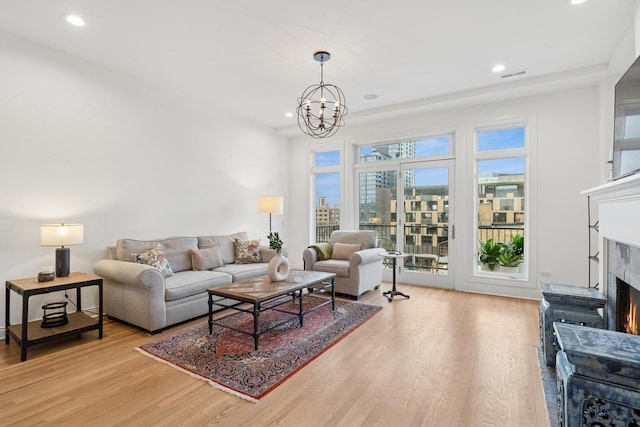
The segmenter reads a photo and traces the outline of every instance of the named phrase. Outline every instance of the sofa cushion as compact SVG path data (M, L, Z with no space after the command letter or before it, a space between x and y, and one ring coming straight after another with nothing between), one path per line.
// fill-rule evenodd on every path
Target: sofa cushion
M137 254L131 254L135 262L143 264L149 265L159 270L165 278L170 277L174 274L169 263L162 249L160 243L154 248L150 249L147 251Z
M248 240L248 236L246 232L238 232L230 235L212 236L202 236L198 237L198 246L200 249L213 246L219 246L220 251L223 263L228 264L235 263L235 243L236 239L243 240Z
M173 271L178 272L192 269L190 249L198 249L198 239L194 237L174 237L147 241L131 239L122 239L118 240L116 248L116 255L118 260L134 261L132 254L140 253L156 247L160 243Z
M166 279L165 298L166 301L172 301L177 300L201 293L205 293L208 288L222 285L231 284L232 278L230 275L219 272L211 271L184 271L177 273Z
M332 259L330 260L319 261L313 264L313 270L331 273L335 273L339 277L347 278L350 277L349 261Z
M228 274L233 277L233 282L238 282L251 279L257 277L266 275L268 270L268 263L254 263L250 264L226 264L223 266L214 270L214 271Z
M337 260L344 260L348 261L352 255L352 254L361 249L361 245L359 244L333 243L332 248L332 254L331 258Z
M199 249L191 249L191 257L193 268L193 270L201 271L206 270L211 270L222 266L223 264L221 256L219 246L212 246L207 248Z
M260 255L260 243L259 239L251 240L242 240L236 239L235 250L235 254L236 264L244 264L259 263L262 261Z

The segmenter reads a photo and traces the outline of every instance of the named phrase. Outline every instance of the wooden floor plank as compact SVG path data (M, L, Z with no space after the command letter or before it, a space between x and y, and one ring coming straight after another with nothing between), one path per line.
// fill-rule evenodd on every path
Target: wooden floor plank
M27 361L21 363L19 347L13 342L0 346L0 410L3 425L145 425L163 426L186 425L265 426L549 426L536 351L539 342L537 302L423 287L399 285L411 298L396 298L391 304L380 294L391 286L383 282L382 289L366 294L360 302L381 305L384 309L361 327L308 365L256 404L232 396L135 351L136 347L206 321L206 316L172 328L154 336L122 323L106 320L103 340L98 340L96 331L74 338L29 348Z

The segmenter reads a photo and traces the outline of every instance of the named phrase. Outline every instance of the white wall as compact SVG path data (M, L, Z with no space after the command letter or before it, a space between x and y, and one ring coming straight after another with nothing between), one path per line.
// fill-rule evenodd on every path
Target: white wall
M259 194L281 194L285 196L285 215L288 209L289 145L286 137L277 135L273 130L223 112L190 105L181 98L155 94L141 82L133 82L92 65L8 36L0 37L0 197L0 270L3 280L35 276L42 265L53 265L55 248L40 246L39 225L48 222L79 222L85 225L85 244L71 247L71 270L91 272L94 261L104 256L105 248L123 237L146 239L180 235L223 234L246 230L252 238L260 237L267 243L268 216L256 213L256 199ZM18 322L20 298L12 295L11 322ZM40 317L41 299L34 298L31 304L34 319ZM97 306L95 291L82 300L86 307ZM274 215L274 228L284 231L284 215ZM1 292L0 305L4 314L5 294ZM0 324L4 327L5 319L2 314Z
M348 123L333 139L344 140L346 144L380 140L453 129L459 139L456 157L456 254L458 262L455 274L455 289L534 298L538 296L537 283L541 272L545 273L543 280L586 285L588 272L587 225L586 200L579 192L602 182L602 144L610 145L611 141L601 141L599 129L599 89L596 85L575 89L480 105L426 112L408 117L384 119L361 125ZM534 219L531 241L534 261L528 283L516 288L511 284L482 281L472 278L472 248L476 241L473 230L473 181L471 160L463 150L473 146L473 136L469 126L510 117L533 117L535 125L533 144L537 154L537 164L529 177L534 179L530 219ZM301 264L295 257L310 243L308 220L311 215L309 195L308 146L319 142L297 137L293 141L291 155L291 182L290 193L298 202L290 220L290 227L296 230L289 242L291 258ZM353 192L346 190L348 203L357 203Z

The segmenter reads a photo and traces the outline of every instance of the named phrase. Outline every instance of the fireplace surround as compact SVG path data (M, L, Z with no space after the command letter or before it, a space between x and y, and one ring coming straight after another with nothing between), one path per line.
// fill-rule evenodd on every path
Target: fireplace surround
M586 190L581 194L588 196L597 206L599 225L599 252L602 258L599 264L599 281L601 289L608 301L606 311L603 315L605 319L605 328L614 331L635 333L632 324L627 332L623 324L628 313L632 302L637 307L640 290L640 225L638 219L640 215L640 173L611 182ZM639 319L635 315L635 328Z
M638 335L640 324L638 316L638 308L640 304L640 248L611 240L607 240L608 258L606 287L607 303L605 322L607 328L614 331L630 333Z

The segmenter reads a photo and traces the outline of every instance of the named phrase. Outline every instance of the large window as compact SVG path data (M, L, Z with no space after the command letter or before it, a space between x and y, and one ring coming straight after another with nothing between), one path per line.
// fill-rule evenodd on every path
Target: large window
M315 232L315 242L328 242L330 236L332 231L340 228L340 195L341 187L340 164L340 150L313 153L313 161L315 166L313 169L313 176L315 192L314 196L315 218L314 224Z
M517 126L486 129L476 129L476 151L477 225L477 265L482 274L511 275L523 275L527 255L524 250L524 234L526 222L525 202L527 167L527 139L526 124Z
M377 230L385 248L399 250L411 256L397 261L406 271L435 274L448 277L448 256L446 248L448 237L449 183L452 166L451 160L453 149L453 135L439 135L433 137L360 147L356 153L356 163L359 202L359 228Z

